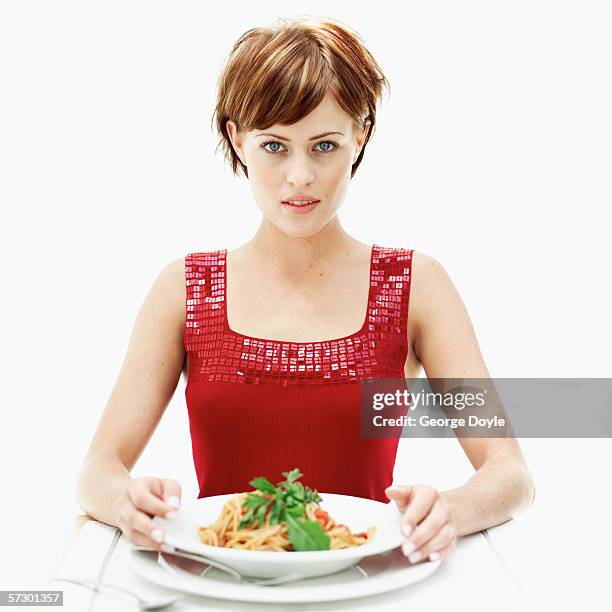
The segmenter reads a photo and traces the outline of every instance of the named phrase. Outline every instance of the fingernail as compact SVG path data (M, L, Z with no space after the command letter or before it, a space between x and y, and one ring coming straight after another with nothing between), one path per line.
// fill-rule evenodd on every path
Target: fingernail
M176 517L177 513L178 512L172 511L171 511L167 513L166 512L165 519L170 520L174 519Z
M415 563L421 559L422 555L421 551L415 551L415 552L409 555L409 560L411 563Z
M415 545L414 542L408 541L402 545L402 550L404 554L404 555L408 556L415 549Z
M429 554L429 559L430 561L434 561L439 560L440 556L440 554L436 552L433 552Z
M386 489L386 491L389 493L395 493L400 492L400 489L396 486L391 486Z
M402 531L405 536L409 536L412 531L412 526L408 523L404 523L402 526Z
M167 504L177 509L179 508L180 502L179 498L176 496L170 496L166 501Z
M159 543L163 542L163 534L161 530L157 529L156 529L151 532L151 537L156 541Z

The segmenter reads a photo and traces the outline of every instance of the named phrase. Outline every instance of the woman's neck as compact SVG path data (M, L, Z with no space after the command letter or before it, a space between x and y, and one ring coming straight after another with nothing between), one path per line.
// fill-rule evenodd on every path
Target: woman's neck
M304 237L289 236L264 219L253 238L238 249L243 256L253 257L274 266L280 276L293 278L306 277L323 272L327 269L362 256L369 246L353 238L344 231L336 217L315 235Z

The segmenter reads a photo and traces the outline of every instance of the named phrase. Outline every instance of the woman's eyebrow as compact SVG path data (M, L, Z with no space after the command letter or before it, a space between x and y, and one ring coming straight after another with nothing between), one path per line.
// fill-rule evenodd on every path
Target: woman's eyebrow
M312 137L308 140L314 140L326 136L334 134L338 134L344 136L343 132L334 131L326 132ZM270 133L262 133L264 134L259 134L255 137L270 136L276 138L280 140L284 140L290 142L290 139L277 135Z

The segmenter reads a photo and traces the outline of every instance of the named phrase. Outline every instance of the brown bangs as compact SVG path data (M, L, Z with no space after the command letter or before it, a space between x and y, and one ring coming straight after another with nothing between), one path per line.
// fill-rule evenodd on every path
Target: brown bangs
M240 130L265 129L276 123L290 125L302 119L319 105L327 93L331 92L342 109L352 117L356 127L361 128L366 120L370 120L370 129L360 155L353 165L352 176L360 163L367 143L375 127L376 105L381 96L383 86L390 87L374 59L354 32L334 20L281 19L274 26L254 28L245 32L234 45L226 65L219 78L217 103L214 115L220 144L236 175L239 166L248 178L248 171L234 151L226 129L226 122L231 119Z

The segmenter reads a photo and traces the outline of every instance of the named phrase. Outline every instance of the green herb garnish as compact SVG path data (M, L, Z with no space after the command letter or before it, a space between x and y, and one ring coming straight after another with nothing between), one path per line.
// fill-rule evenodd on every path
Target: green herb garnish
M317 491L305 486L298 480L304 475L296 468L290 471L281 473L286 478L275 486L266 478L261 476L254 479L248 483L257 490L248 494L243 506L250 510L240 522L240 530L248 525L261 526L265 523L265 518L268 511L270 524L286 523L288 527L288 537L295 551L328 550L330 546L330 539L319 522L306 519L306 506L310 503L319 504L322 500Z
M287 517L288 531L289 539L296 551L305 551L328 550L330 547L330 539L328 534L324 530L321 524L317 521L302 519L296 519L289 514Z
M263 525L268 504L269 504L271 500L257 493L249 493L243 505L250 510L241 520L239 527L241 529L251 523L258 523L259 525Z

